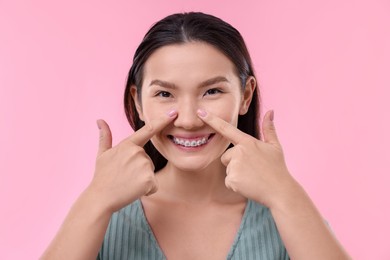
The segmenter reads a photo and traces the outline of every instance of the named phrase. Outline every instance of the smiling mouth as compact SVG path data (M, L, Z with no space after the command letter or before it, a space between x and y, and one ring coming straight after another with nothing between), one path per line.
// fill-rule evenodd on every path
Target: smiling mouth
M201 137L188 139L186 138L181 138L170 135L168 135L168 138L172 140L172 142L178 145L185 147L198 147L207 144L210 140L215 134L209 134L211 135Z

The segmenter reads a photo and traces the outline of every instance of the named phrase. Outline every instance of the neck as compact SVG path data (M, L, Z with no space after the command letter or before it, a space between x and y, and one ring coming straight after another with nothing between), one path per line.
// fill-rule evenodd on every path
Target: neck
M226 167L217 159L205 169L193 171L187 171L179 169L168 163L157 175L159 183L159 193L161 191L172 199L180 202L195 203L200 204L218 202L229 202L242 199L241 196L226 188L225 183L226 171Z

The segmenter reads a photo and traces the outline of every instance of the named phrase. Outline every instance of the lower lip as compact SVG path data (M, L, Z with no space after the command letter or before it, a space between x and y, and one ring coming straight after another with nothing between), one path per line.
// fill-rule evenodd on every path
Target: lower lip
M203 149L210 143L214 136L215 135L211 135L205 144L204 144L197 146L193 147L189 146L188 147L177 144L171 139L170 140L175 146L176 147L181 150L189 152L193 152L198 151Z

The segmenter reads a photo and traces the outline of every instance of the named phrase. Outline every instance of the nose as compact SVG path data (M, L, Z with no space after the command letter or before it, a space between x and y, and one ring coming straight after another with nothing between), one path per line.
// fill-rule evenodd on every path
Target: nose
M178 105L177 110L178 114L177 117L173 123L175 127L182 128L188 130L196 129L202 127L205 123L198 117L197 112L198 106L195 102L187 100L187 101L182 100L184 101L179 104Z

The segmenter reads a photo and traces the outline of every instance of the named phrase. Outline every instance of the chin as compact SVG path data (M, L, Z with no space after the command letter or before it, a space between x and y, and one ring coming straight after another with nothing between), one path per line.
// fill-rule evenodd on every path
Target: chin
M185 172L191 172L196 174L197 173L202 172L205 170L210 169L211 171L211 167L215 167L217 163L215 162L220 162L219 158L212 162L204 162L204 163L193 161L186 162L184 161L179 162L175 161L168 161L168 162L167 166L172 169L177 169L178 171ZM219 163L217 164L221 165L223 164Z

